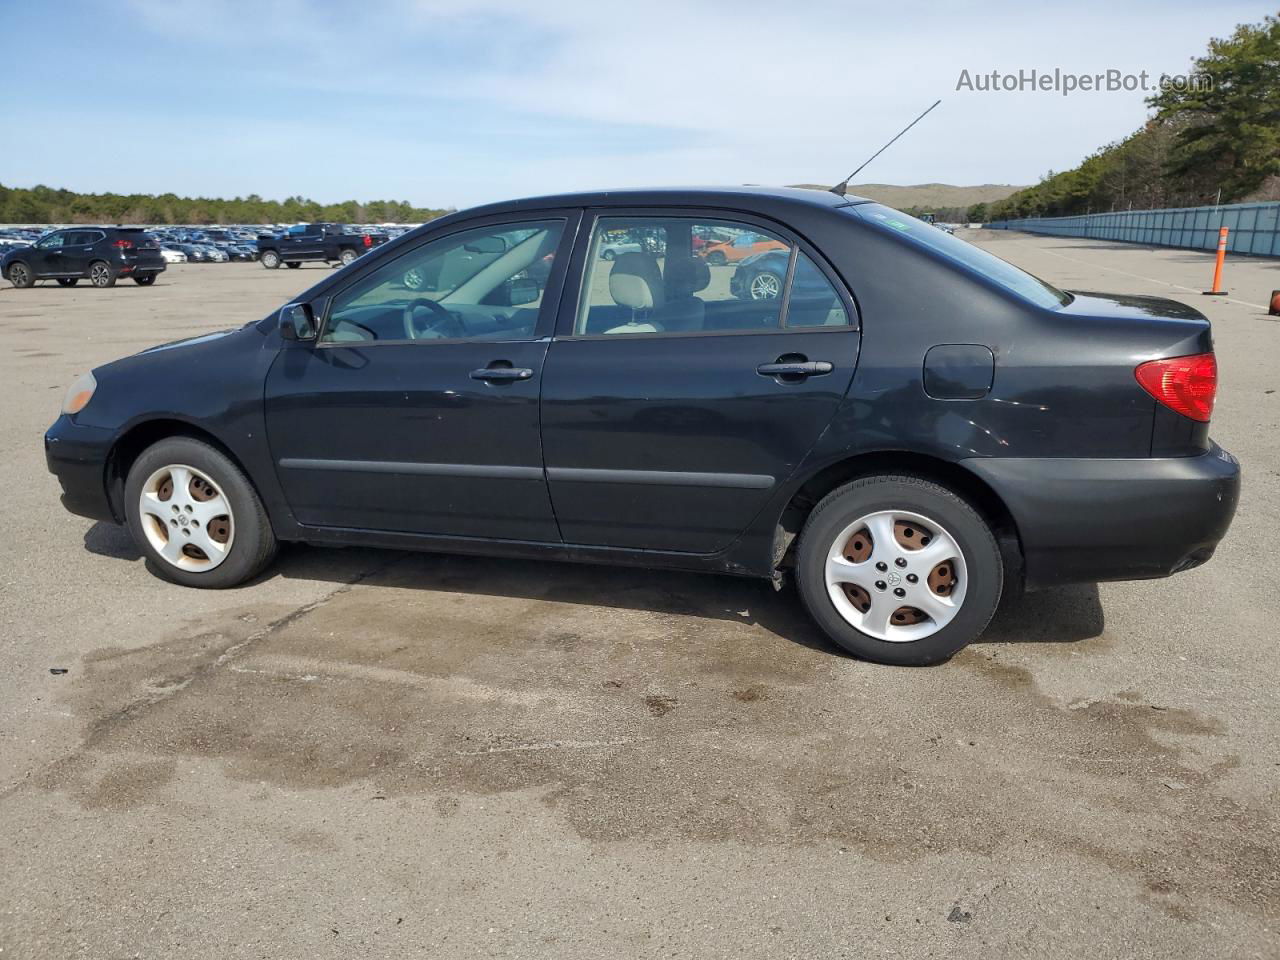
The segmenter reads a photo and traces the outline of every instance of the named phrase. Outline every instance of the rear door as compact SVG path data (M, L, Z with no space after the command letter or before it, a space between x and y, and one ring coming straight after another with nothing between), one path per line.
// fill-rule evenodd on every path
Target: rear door
M63 269L68 273L79 275L87 273L91 260L103 258L107 252L99 250L96 245L105 238L105 233L100 230L71 231L63 248Z
M850 383L858 355L859 335L855 304L816 252L780 228L744 215L634 210L596 214L575 254L568 288L580 296L566 296L548 357L543 386L542 440L551 497L565 542L705 554L725 549L745 529L778 485L791 475L831 419ZM749 284L733 284L734 262L708 262L695 238L713 235L776 244L788 254L786 276L773 297L752 298ZM644 251L603 260L598 253L604 237L617 231L653 238Z

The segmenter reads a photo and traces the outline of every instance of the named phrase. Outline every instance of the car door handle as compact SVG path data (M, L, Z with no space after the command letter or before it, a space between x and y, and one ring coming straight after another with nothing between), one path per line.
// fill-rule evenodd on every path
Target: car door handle
M757 367L757 373L763 376L794 376L803 377L830 374L834 368L832 362L822 361L801 361L785 362L764 363Z
M490 366L485 368L474 370L469 374L472 379L494 382L505 382L525 380L532 378L533 370L529 368L523 368Z

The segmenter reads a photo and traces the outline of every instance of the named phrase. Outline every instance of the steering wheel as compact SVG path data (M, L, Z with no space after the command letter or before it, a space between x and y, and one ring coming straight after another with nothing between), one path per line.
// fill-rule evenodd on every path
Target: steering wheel
M403 324L407 339L435 339L461 337L466 337L466 330L461 321L437 301L424 297L418 297L407 302L403 311ZM424 307L434 316L425 326L419 326L417 318L418 310Z

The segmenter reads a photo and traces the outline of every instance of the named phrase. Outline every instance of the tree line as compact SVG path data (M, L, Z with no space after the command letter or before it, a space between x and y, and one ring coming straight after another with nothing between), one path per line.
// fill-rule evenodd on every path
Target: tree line
M144 194L82 193L40 185L29 189L8 187L0 184L0 223L61 223L202 224L245 224L331 221L360 223L393 222L417 223L432 219L451 211L444 209L417 207L402 201L346 201L325 205L298 195L281 201L266 200L256 195L231 199L181 197L171 193L156 195Z
M1261 23L1239 25L1230 37L1210 40L1207 54L1195 60L1192 73L1201 83L1164 89L1146 100L1154 113L1140 130L1095 152L1074 169L1046 175L1040 183L970 213L970 219L978 220L1071 215L1093 212L1280 199L1280 19L1269 15Z

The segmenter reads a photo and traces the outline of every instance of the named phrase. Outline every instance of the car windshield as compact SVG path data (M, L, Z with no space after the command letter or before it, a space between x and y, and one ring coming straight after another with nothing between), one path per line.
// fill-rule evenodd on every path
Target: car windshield
M878 203L862 203L842 208L884 230L896 233L976 273L1039 306L1050 308L1061 306L1071 302L1071 295L972 244L930 224Z

